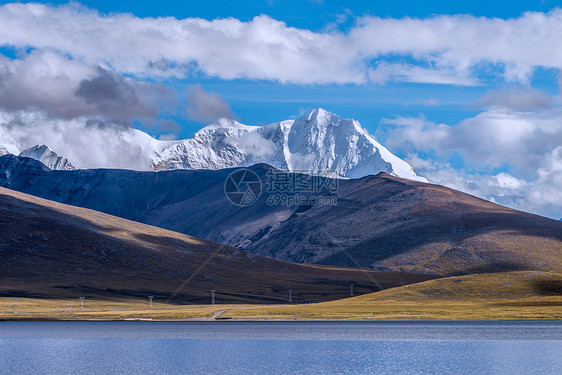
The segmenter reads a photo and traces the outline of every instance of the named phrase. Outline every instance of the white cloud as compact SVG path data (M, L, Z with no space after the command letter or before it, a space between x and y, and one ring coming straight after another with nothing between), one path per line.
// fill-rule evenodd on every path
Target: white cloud
M162 85L138 81L120 76L100 67L90 66L83 62L75 60L49 49L43 51L35 50L20 59L10 59L0 55L0 109L11 111L30 110L39 110L54 118L69 119L82 116L100 116L109 120L125 124L134 119L155 119L159 114L160 110L157 104L160 100L173 101L170 91Z
M531 209L539 210L544 207L546 211L549 207L553 213L551 217L556 218L562 217L561 211L562 205L562 146L559 146L548 155L537 172L539 177L530 190Z
M539 90L528 87L509 87L509 88L497 90L491 90L485 95L474 102L475 105L485 107L503 107L521 111L533 109L541 109L548 108L553 100L548 94Z
M266 139L257 132L248 132L243 134L240 138L239 143L241 147L254 157L262 160L266 157L271 156L275 153L276 149L275 143L272 140Z
M167 143L155 140L140 131L113 123L107 123L100 120L95 121L90 118L58 119L53 119L38 111L28 111L10 112L0 111L0 145L5 139L12 140L17 146L8 151L17 154L23 150L36 145L46 144L60 155L69 159L74 166L81 169L88 168L104 168L108 167L126 169L147 170L150 166L150 151L158 151Z
M453 126L434 123L424 118L399 117L381 120L383 125L389 125L392 129L379 129L378 136L385 139L387 144L394 149L402 149L407 152L414 150L437 153L442 156L449 156L455 152L461 155L468 164L475 169L488 170L509 166L525 178L535 175L537 167L547 154L551 152L562 143L562 109L556 108L525 112L502 108L495 108L483 112L474 117L466 119Z
M23 150L21 146L1 124L0 127L0 148L2 148L3 153L8 153L17 155Z
M384 62L379 62L375 69L369 70L368 74L370 81L381 84L391 78L396 80L415 83L424 83L444 85L476 86L481 84L478 79L462 75L450 68L438 67L427 68L427 67L416 66L412 64L391 64Z
M168 133L166 134L161 134L158 138L159 140L164 141L174 141L178 139L177 135L173 133Z
M353 57L347 53L339 55L333 52L333 48L346 49L344 39L340 36L329 34L316 34L310 31L287 27L284 23L261 15L246 23L232 18L211 21L195 18L180 20L173 18L138 18L128 14L102 15L87 9L75 6L54 7L35 4L9 4L0 8L0 22L3 26L0 43L22 47L31 45L37 48L54 48L92 65L98 65L124 73L129 73L141 76L150 75L167 76L159 67L163 62L176 67L169 72L180 75L190 68L215 76L227 79L244 78L274 80L285 82L361 82L364 76L351 66ZM156 61L160 65L151 67L150 61ZM323 69L318 69L320 61Z
M405 57L410 64L399 78L415 82L468 85L477 84L477 67L486 64L500 68L508 81L526 82L536 67L562 69L562 53L559 47L562 22L562 10L556 9L548 13L528 12L517 18L507 19L443 15L423 19L409 18L398 19L371 17L363 17L347 32L332 31L316 32L292 27L266 16L260 16L246 22L231 18L209 21L196 18L139 18L129 14L104 15L76 5L54 6L14 3L0 7L0 21L3 31L0 35L0 44L20 47L53 48L91 65L114 71L142 76L166 75L152 61L168 65L172 74L181 75L194 71L225 79L247 78L297 83L363 83L378 75L373 72L372 62Z

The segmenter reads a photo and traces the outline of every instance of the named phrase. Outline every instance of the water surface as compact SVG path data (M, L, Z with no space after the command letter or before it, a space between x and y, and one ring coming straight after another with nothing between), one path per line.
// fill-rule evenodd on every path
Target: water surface
M562 367L562 322L99 322L1 322L0 327L0 374L303 374L560 374Z

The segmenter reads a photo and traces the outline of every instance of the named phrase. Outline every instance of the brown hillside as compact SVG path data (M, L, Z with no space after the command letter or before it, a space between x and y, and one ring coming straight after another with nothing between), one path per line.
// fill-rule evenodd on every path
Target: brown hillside
M288 289L293 289L294 302L330 300L349 296L349 282L355 282L356 293L365 293L384 288L428 279L428 277L388 272L377 272L343 268L293 264L260 257L223 245L81 208L56 203L0 187L0 296L11 296L45 298L75 298L82 295L88 298L110 299L143 298L153 294L157 301L166 300L176 292L171 303L210 303L210 289L217 290L217 303L270 303L287 301Z

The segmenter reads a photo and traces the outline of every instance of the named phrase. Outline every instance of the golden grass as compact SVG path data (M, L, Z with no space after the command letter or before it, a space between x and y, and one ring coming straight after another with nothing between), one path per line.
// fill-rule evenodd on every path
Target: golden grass
M562 296L557 291L561 284L562 274L545 272L511 272L507 273L471 275L438 279L386 290L361 296L317 304L275 308L228 311L221 316L237 319L322 319L361 320L464 320L521 319L525 320L540 319L562 319Z
M390 302L373 305L343 304L339 306L325 306L324 304L267 309L237 310L228 311L220 317L243 320L558 320L562 319L562 297L549 299L529 299L505 301L499 301L495 303L460 303L456 302L448 303L444 302L440 303L431 302L421 303L412 303Z
M150 309L147 300L121 300L113 301L85 300L85 310L81 312L79 300L45 300L22 298L18 300L18 314L8 311L8 306L13 304L12 298L0 298L0 319L58 319L81 320L95 319L104 320L130 319L181 320L195 320L208 319L217 311L224 311L218 318L225 319L254 320L478 320L527 320L562 319L562 296L557 292L562 278L561 273L535 272L512 272L508 273L471 275L438 279L391 289L356 297L310 305L177 305L155 302ZM68 304L74 304L72 314L68 310Z
M80 301L76 299L46 299L18 298L16 315L13 310L13 298L0 298L0 319L49 319L72 320L116 320L131 319L184 320L209 318L214 311L233 308L241 305L177 305L153 302L153 308L149 306L148 300L118 300L114 301L84 300L84 310L80 310ZM73 304L72 311L67 306Z

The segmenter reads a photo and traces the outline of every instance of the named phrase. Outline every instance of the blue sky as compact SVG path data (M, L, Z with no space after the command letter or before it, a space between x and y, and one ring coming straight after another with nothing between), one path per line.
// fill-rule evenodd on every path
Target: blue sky
M216 116L233 117L248 125L262 125L298 116L318 106L346 118L354 117L394 153L410 162L418 173L433 181L503 204L553 217L562 217L562 151L562 116L560 91L562 10L558 1L315 1L153 1L120 1L42 2L45 6L23 3L0 6L0 69L0 144L3 130L21 144L32 142L30 133L17 133L13 124L41 117L62 128L73 121L95 123L102 121L135 126L155 137L187 138ZM65 136L60 135L54 141L64 149ZM204 103L206 114L195 103Z
M471 14L475 16L508 18L518 16L525 11L547 11L560 4L558 1L542 0L508 0L486 1L481 0L467 1L445 1L439 0L428 2L410 0L380 1L297 0L275 0L253 1L248 0L232 1L173 1L169 0L151 1L142 0L128 1L98 0L94 1L80 1L80 3L105 13L118 12L129 12L141 17L172 16L178 18L198 17L210 19L231 17L246 21L263 13L284 21L290 26L315 30L320 30L343 14L352 14L356 16L373 15L381 17L400 18L405 16L414 17L426 17L436 14ZM55 4L66 4L68 1L39 1L40 3Z

